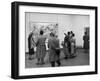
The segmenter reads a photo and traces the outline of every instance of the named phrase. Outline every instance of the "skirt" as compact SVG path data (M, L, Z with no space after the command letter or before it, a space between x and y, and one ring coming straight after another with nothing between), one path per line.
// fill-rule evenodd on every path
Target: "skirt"
M39 45L38 47L37 45L36 52L36 58L44 58L46 54L46 46L44 45Z

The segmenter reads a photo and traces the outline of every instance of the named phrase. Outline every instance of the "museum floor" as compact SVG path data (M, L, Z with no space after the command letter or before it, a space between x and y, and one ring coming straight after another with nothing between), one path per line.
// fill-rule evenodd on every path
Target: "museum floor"
M84 53L84 50L82 49L77 49L76 54L78 55L76 57L67 59L68 60L64 59L64 55L62 51L61 53L60 60L61 62L61 66L78 66L85 65L89 65L89 53ZM48 54L46 54L45 60L45 64L43 65L36 65L37 60L36 59L34 55L32 60L29 60L29 58L28 60L29 54L25 54L25 68L33 68L46 67L50 67L50 64L48 58Z

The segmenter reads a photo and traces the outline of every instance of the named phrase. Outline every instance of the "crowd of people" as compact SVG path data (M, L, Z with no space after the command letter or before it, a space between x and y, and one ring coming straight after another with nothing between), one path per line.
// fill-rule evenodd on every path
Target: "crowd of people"
M72 58L76 56L76 43L75 34L71 31L70 31L66 34L67 33L63 33L65 34L64 43L62 43L64 51L65 57L65 59Z
M39 38L38 36L37 41L34 41L33 36L32 38L33 33L31 32L28 38L28 42L29 54L29 60L32 60L32 58L31 58L33 54L36 54L35 57L36 55L37 63L35 64L40 65L41 65L45 64L44 59L46 55L46 51L47 53L46 48L45 42L47 38L44 36L44 33L42 29L40 32ZM62 49L60 48L58 36L56 35L52 32L50 34L50 38L48 40L48 49L49 47L48 51L49 57L49 61L51 65L51 67L55 67L56 62L58 66L61 66L60 55L62 53L60 53ZM71 31L66 34L65 32L64 42L62 43L64 55L65 55L64 59L72 58L76 56L76 46L75 33L74 35L73 31ZM36 46L36 53L34 51L34 46Z

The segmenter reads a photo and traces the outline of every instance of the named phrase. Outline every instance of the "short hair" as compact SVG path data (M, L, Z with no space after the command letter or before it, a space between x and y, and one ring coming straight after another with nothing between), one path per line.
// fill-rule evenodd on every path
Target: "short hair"
M75 35L73 32L72 36L74 37Z
M54 32L53 34L51 31L50 36L53 36L54 38Z
M40 30L40 34L43 35L44 31L43 33L43 30Z
M70 35L70 32L66 33L69 35Z

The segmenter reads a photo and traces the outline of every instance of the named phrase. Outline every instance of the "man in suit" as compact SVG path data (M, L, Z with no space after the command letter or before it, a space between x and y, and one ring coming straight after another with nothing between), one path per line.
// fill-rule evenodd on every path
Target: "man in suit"
M57 65L60 66L61 64L59 58L59 54L57 54L57 50L59 47L59 40L55 37L54 33L50 33L50 39L48 41L49 55L49 60L51 64L51 67L55 67L55 63L59 64ZM60 53L59 51L58 53Z

